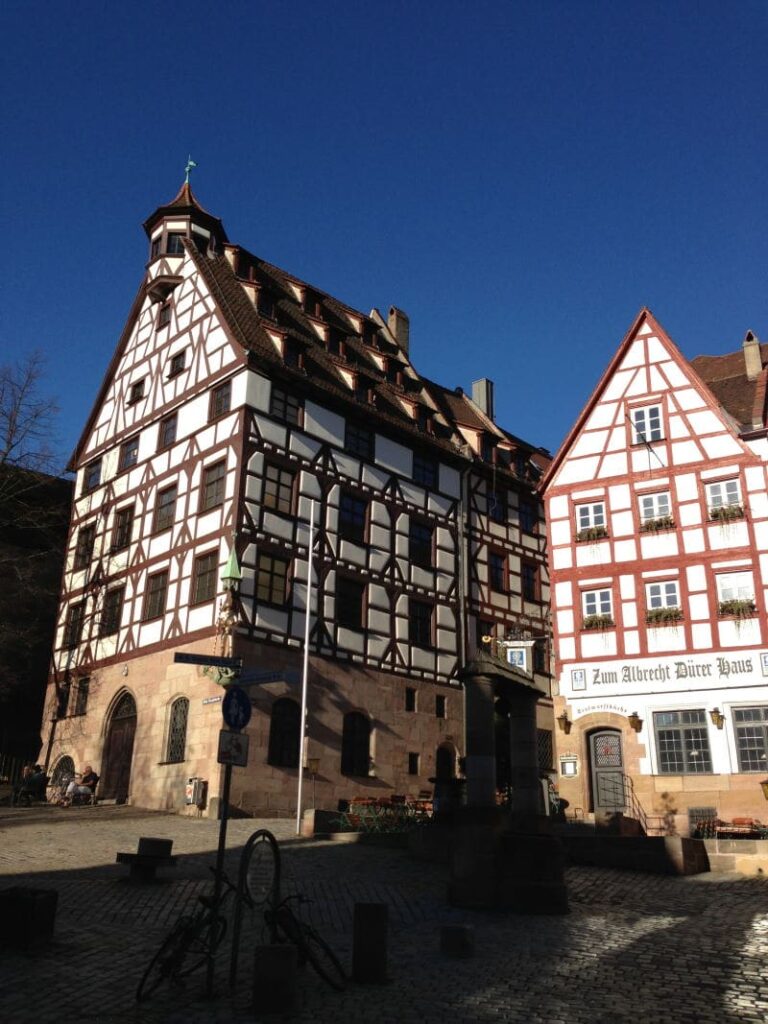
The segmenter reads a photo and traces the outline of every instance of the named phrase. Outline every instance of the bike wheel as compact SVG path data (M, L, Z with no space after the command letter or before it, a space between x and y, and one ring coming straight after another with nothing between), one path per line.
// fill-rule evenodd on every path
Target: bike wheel
M248 895L255 908L261 910L269 906L276 907L279 901L280 877L280 857L278 844L273 834L264 828L254 833L248 841L242 855L241 872L245 878L245 884Z
M333 951L323 938L313 930L302 924L302 936L305 947L305 956L317 974L339 992L346 987L347 976L340 962Z
M289 907L283 905L275 915L278 932L297 947L300 965L308 961L319 976L334 988L340 991L346 987L346 974L340 962L331 948L317 932L297 918Z
M185 977L197 971L206 962L209 951L215 953L226 932L227 923L225 918L217 915L212 947L210 939L210 918L206 916L197 922L194 931L190 933L190 938L183 957L175 976L179 978Z
M192 940L194 923L191 919L183 919L177 923L174 929L164 940L160 947L151 960L142 977L136 992L136 1000L140 1002L149 997L164 981L177 976L187 951L189 944Z

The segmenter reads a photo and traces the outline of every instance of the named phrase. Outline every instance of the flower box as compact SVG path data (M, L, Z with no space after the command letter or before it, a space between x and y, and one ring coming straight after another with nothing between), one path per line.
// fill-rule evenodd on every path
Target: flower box
M587 542L594 541L608 537L608 532L605 526L593 526L581 530L576 533L575 538L576 542Z
M718 607L718 615L722 617L747 618L756 614L756 607L754 599L733 599L719 602Z
M660 608L650 609L646 611L646 623L653 626L674 624L682 620L683 616L682 608L678 607L664 607Z
M643 521L640 525L640 532L655 533L664 530L672 529L676 527L676 522L672 516L667 515Z
M611 616L606 614L592 614L584 617L582 624L582 630L595 630L600 629L613 628L615 624Z
M709 509L709 520L725 523L744 518L744 508L739 504L732 504L714 507Z

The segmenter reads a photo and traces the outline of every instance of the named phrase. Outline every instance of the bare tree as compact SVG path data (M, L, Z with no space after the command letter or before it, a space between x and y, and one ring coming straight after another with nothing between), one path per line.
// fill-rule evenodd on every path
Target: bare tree
M0 366L0 750L13 753L20 742L30 744L39 724L53 634L69 512L71 484L52 473L57 469L52 439L58 409L55 402L43 395L44 358L37 352L16 363Z

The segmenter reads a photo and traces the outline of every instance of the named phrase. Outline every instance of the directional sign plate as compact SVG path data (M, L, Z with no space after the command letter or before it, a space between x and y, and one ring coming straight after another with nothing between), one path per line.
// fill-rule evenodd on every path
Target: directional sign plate
M239 731L247 725L250 719L252 710L250 700L246 692L241 687L235 685L228 687L222 703L222 710L224 721L229 728Z
M242 666L242 657L222 657L183 653L178 652L174 654L174 662L179 663L201 665L211 667L240 669Z
M278 681L283 681L289 683L298 683L299 679L299 672L292 670L264 671L258 671L249 669L239 675L237 681L240 686L261 684Z
M229 765L247 767L249 736L226 730L220 730L217 761L221 764Z

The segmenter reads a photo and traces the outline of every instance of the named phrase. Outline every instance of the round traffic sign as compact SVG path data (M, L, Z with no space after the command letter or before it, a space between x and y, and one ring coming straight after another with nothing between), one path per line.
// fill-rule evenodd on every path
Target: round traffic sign
M222 704L222 710L224 721L230 729L241 730L248 724L252 712L250 700L245 690L238 686L234 685L227 688Z

